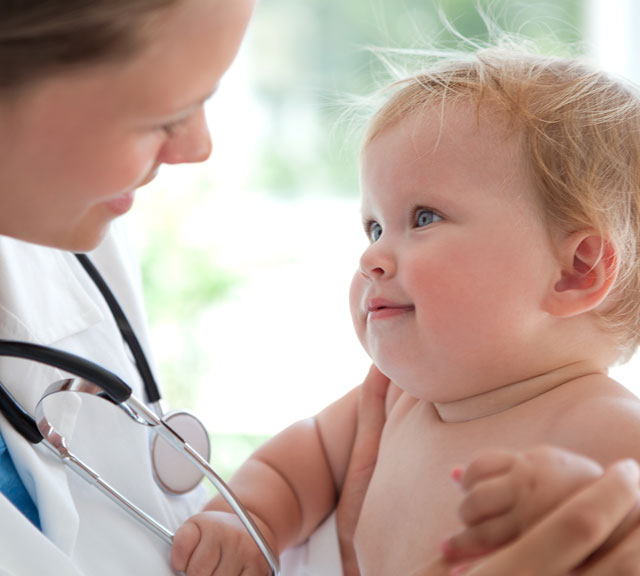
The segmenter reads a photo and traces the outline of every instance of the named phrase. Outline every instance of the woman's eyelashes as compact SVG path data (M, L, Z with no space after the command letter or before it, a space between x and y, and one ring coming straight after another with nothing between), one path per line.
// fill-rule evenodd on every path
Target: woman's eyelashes
M415 228L419 228L428 226L444 219L441 215L431 209L425 208L417 208L413 211L413 215L411 221L411 226ZM370 242L376 242L382 235L383 229L380 223L374 220L367 220L364 225L365 232Z
M159 126L159 129L163 131L168 136L172 136L175 132L186 120L183 118L178 120L166 123Z
M187 124L190 120L192 116L193 112L188 112L175 117L172 119L162 123L158 124L156 128L164 132L167 136L171 136L175 134L182 126Z

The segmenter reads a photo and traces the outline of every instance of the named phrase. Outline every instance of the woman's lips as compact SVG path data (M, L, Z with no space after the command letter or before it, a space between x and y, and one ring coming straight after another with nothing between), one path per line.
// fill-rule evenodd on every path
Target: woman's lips
M122 215L129 211L133 205L135 196L135 189L120 195L107 202L106 204L116 215ZM157 176L160 166L158 165L153 168L144 179L136 188L142 187L152 181Z
M130 210L134 202L135 191L133 190L120 195L106 203L106 204L111 211L118 215L122 215Z

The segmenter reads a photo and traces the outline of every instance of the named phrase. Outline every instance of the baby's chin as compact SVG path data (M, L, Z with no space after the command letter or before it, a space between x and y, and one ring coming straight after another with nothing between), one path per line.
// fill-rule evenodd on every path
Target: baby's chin
M456 399L441 381L434 378L432 374L419 370L413 370L403 369L394 364L382 361L378 363L374 361L379 370L393 383L402 390L411 396L419 400L433 403L450 402Z

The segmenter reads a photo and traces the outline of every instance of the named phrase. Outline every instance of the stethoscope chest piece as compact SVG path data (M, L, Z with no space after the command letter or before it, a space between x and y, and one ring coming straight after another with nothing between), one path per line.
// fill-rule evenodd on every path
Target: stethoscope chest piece
M156 480L162 489L171 494L183 494L189 492L199 484L203 477L203 473L195 466L185 465L184 457L166 440L157 434L152 439L151 453L153 468ZM173 411L164 415L162 419L177 435L206 461L210 460L210 442L208 434L201 422L196 416L186 411Z

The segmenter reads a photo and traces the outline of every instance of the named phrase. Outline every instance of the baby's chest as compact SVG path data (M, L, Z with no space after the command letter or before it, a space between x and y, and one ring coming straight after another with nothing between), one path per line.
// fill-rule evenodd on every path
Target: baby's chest
M356 543L359 558L363 564L363 574L394 574L409 573L414 566L412 558L418 551L421 558L434 558L439 554L438 546L444 537L459 528L456 518L456 507L461 497L461 492L452 479L452 469L462 463L436 442L423 435L420 441L398 429L397 433L388 434L381 444L378 462L365 499L356 534Z
M426 559L435 559L439 554L440 541L462 528L457 518L457 509L462 499L462 492L451 477L455 468L468 464L477 453L491 445L517 448L524 440L487 430L479 437L462 428L432 425L432 419L419 414L410 414L386 430L381 443L377 466L366 496L356 534L356 545L364 574L391 574L410 573L423 565Z

